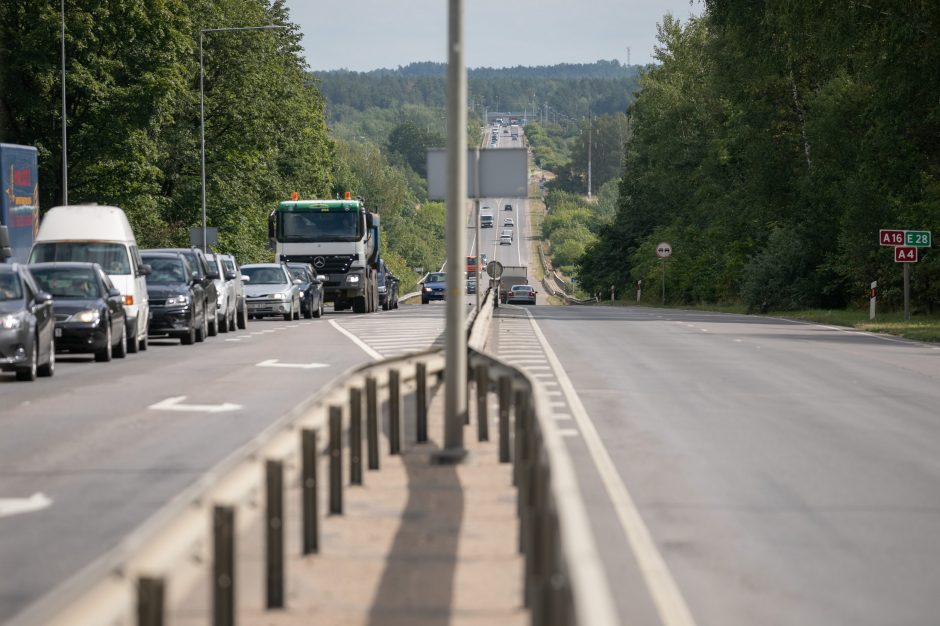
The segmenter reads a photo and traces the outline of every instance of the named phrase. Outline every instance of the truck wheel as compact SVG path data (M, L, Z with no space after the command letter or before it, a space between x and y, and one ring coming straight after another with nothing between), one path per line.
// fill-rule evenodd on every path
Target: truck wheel
M353 299L353 303L352 307L354 313L358 314L362 314L366 312L367 308L366 296L361 296Z

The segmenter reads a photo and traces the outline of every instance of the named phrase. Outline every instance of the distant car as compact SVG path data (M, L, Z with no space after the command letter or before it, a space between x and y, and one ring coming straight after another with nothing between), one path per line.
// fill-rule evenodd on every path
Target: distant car
M245 329L247 325L247 305L245 297L244 283L241 279L241 274L239 266L233 255L222 254L220 255L225 272L225 280L232 283L234 291L236 295L236 325L238 329Z
M237 326L236 296L234 282L225 279L225 269L219 254L207 253L205 256L210 269L215 276L213 279L218 295L216 314L219 331L224 333L236 330Z
M184 255L178 252L155 252L143 251L142 258L152 269L147 281L152 315L149 331L153 334L179 338L183 346L205 341L208 334L209 318L214 317L215 312L206 310L206 300L202 283Z
M421 283L421 292L422 304L427 304L433 300L446 300L446 272L430 272Z
M390 310L398 308L399 287L400 282L398 278L393 275L383 259L380 263L378 274L378 284L379 302L383 310Z
M536 304L536 295L537 293L534 287L530 285L514 285L508 294L507 299L507 303L512 304Z
M53 310L55 318L55 350L59 352L80 353L93 353L96 361L104 362L111 361L112 357L123 358L128 354L128 340L125 315L124 298L98 263L78 262L44 263L30 265L30 271L41 289L53 296Z
M266 316L281 315L287 321L300 318L301 297L299 288L301 281L292 277L286 265L279 263L244 264L241 269L242 273L248 279L245 288L249 318L261 318Z
M501 233L499 241L500 245L511 245L513 241L513 237L512 230L504 229Z
M513 209L513 208L512 204L507 203L504 208L505 211L512 211Z
M311 264L305 263L287 263L292 278L301 280L299 287L301 296L301 312L307 320L312 317L319 318L323 315L323 284L316 274Z
M218 277L216 271L209 265L204 252L197 247L184 248L150 249L149 252L178 252L184 255L191 267L197 274L196 280L200 282L204 290L205 306L206 311L211 312L208 316L208 337L216 336L219 331L219 316L210 314L218 310L219 292L214 280Z
M37 376L53 376L55 367L55 355L54 338L55 322L52 296L39 288L26 266L16 263L12 264L0 264L0 371L15 371L18 380L33 381Z
M509 134L509 129L507 128L503 128L503 134Z
M509 217L504 219L503 226L506 227L514 227L514 222L513 218Z
M472 274L467 276L466 285L466 294L475 294L477 290L477 283L476 276Z

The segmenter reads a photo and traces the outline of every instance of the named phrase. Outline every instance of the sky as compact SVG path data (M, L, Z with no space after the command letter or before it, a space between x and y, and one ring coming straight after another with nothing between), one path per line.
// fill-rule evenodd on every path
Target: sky
M591 63L600 59L627 62L628 50L631 64L652 63L658 23L667 12L684 21L691 15L699 15L703 12L702 0L612 0L464 0L465 63L469 68L554 65L561 63ZM396 67L423 61L446 62L448 0L287 0L292 21L301 27L307 62L311 70L347 69L357 71Z

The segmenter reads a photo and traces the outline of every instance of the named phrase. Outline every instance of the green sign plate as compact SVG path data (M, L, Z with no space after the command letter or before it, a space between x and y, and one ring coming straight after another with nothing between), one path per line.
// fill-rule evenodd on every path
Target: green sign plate
M931 231L915 231L907 230L905 233L905 245L912 247L931 247Z

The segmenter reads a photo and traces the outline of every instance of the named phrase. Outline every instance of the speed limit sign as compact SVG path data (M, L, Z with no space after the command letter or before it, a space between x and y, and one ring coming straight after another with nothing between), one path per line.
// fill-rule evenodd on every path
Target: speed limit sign
M670 243L666 242L660 242L656 247L656 252L657 256L661 258L665 258L669 257L672 253L672 247Z

